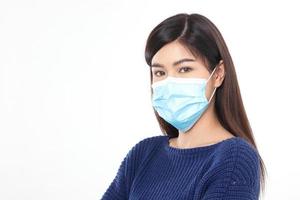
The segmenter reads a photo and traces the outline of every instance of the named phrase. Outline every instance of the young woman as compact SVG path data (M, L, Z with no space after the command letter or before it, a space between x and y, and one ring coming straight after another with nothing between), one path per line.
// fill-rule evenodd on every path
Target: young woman
M221 34L213 23L202 15L181 13L168 18L156 26L147 39L145 51L145 59L150 68L152 102L155 114L161 128L163 135L149 137L142 140L132 147L122 162L114 179L102 197L103 200L129 199L134 200L201 200L235 200L240 199L257 200L264 183L264 164L258 152L248 119L244 108L232 59Z

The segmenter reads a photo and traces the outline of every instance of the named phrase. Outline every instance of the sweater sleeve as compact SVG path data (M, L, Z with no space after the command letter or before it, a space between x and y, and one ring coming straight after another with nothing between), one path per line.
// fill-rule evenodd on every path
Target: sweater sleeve
M138 163L137 154L139 143L138 143L129 150L129 151L123 159L120 164L117 172L114 178L103 195L101 199L102 200L124 200L128 199L128 195L131 182L134 176L135 171L134 169Z
M202 186L206 188L204 191L203 196L199 199L204 200L258 200L259 196L260 180L259 175L260 177L259 157L257 151L253 148L246 144L237 146L229 152L223 157L226 157L213 171L210 176L210 179Z

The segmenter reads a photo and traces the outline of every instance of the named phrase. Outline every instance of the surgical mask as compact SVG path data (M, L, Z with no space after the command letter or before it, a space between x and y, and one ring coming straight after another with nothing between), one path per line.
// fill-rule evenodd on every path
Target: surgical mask
M152 105L159 115L161 117L166 121L172 125L181 132L185 132L192 128L193 126L202 115L207 108L217 88L214 88L213 92L209 100L207 100L206 93L206 89L207 83L211 77L217 67L216 66L208 79L198 78L188 78L170 77L170 76L165 79L160 81L154 82L151 86L153 90L152 101Z

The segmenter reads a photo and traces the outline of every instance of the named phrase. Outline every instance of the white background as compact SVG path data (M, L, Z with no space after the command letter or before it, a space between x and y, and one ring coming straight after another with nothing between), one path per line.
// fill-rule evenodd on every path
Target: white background
M299 148L299 101L299 47L300 43L299 12L299 2L293 1L208 1L162 1L60 0L43 1L13 0L8 1L0 0L0 200L66 200L91 200L100 198L114 177L121 161L131 147L143 138L161 134L151 106L149 69L144 59L144 50L146 39L151 30L165 18L181 12L202 14L209 18L221 31L234 60L245 107L257 141L258 146L267 166L268 176L266 192L263 199L282 200L291 200L300 199L299 186L300 173Z

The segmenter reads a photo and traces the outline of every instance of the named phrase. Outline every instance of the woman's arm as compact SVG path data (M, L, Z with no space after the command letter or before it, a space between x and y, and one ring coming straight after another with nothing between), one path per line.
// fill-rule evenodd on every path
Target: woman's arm
M129 199L130 191L133 182L136 177L138 171L145 161L149 158L150 154L156 150L157 145L159 145L161 140L161 136L150 136L152 137L145 138L136 143L130 150L122 161L115 177L102 197L101 200L125 200Z
M137 165L138 160L137 157L138 156L136 150L137 152L138 145L136 144L135 146L131 148L127 154L123 159L113 180L108 187L106 191L103 195L101 199L102 200L124 200L128 199L128 194L130 185L135 173L135 168Z
M129 154L127 154L127 155L123 160L120 165L116 175L111 183L102 197L101 200L125 200L126 198L126 179L125 172L127 167L126 166L127 161L129 157Z

